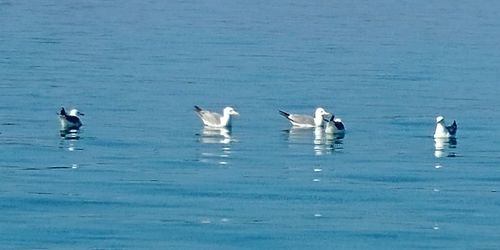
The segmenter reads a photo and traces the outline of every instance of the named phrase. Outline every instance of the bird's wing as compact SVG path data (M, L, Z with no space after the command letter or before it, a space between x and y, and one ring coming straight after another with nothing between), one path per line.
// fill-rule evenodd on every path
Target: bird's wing
M216 126L221 125L221 120L222 116L221 115L217 113L204 110L198 112L198 114L205 124L210 125Z
M306 115L290 114L288 117L289 120L295 123L299 124L310 125L314 126L315 125L314 120L314 118L310 116Z
M343 123L341 122L334 122L335 125L338 130L344 130L345 128Z
M451 135L455 135L457 131L457 125L455 120L452 125L448 126L447 127L448 130Z
M75 116L68 116L68 115L65 117L68 122L72 123L77 124L81 123L79 118Z

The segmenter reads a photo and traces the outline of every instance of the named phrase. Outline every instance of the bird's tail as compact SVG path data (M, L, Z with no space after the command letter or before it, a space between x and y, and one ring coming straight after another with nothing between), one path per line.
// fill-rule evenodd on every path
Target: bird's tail
M202 110L199 106L195 105L194 108L195 111L197 112L201 112Z
M280 114L281 115L287 118L291 115L290 114L286 112L279 110L278 110Z
M453 135L455 135L457 131L457 127L458 129L457 124L455 120L454 121L450 127L449 128L449 133Z

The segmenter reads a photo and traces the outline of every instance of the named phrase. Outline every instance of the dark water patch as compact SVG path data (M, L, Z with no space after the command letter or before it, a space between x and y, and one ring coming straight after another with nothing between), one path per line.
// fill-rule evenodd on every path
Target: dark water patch
M407 81L412 82L429 82L435 79L431 76L425 76L413 74L405 75L385 74L382 75L376 75L375 79L380 80L390 81L403 82Z
M27 171L37 171L54 170L60 170L73 169L77 169L78 167L77 165L74 165L70 166L58 166L40 167L31 167L23 168L20 170Z
M343 178L353 180L364 181L362 182L384 183L390 184L401 183L425 183L430 181L434 178L430 177L407 176L394 175L392 176L388 175L386 176L382 176L379 174L376 175L370 175L372 176L364 175L345 175L341 177Z
M43 195L52 195L55 193L45 192L28 192L28 194Z

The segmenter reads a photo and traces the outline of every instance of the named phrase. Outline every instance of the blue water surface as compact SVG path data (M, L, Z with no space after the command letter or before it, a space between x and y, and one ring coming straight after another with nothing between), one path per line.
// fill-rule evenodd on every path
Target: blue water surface
M416 1L398 0L376 1L230 1L222 0L200 1L100 1L24 1L0 0L0 199L0 244L2 249L500 249L500 201L500 113L498 108L500 67L500 2L491 1ZM294 113L312 113L319 105L343 119L348 132L343 139L329 138L320 131L291 129L287 120L279 116L278 109ZM192 110L194 105L217 111L231 104L240 114L231 131L206 131ZM82 127L76 138L60 137L57 113L61 106L76 107L85 114ZM456 119L459 127L456 144L436 148L432 135L437 114L446 116L448 123Z

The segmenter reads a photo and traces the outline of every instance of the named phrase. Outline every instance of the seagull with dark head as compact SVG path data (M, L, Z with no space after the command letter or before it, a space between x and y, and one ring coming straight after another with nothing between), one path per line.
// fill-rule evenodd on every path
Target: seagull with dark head
M64 107L62 107L59 114L58 113L61 126L61 130L68 130L79 129L82 125L82 123L79 117L79 116L83 116L84 114L75 109L70 110L69 114L65 111Z
M328 120L325 119L326 122L325 133L330 134L343 134L345 133L345 129L344 124L343 124L341 119L339 118L335 118L335 115L332 115L330 119Z
M280 115L284 116L287 120L288 119L291 124L296 127L307 128L319 127L323 126L323 122L324 118L325 115L329 115L330 114L323 109L324 108L318 107L315 111L314 117L308 115L296 114L292 114L279 110Z
M454 122L449 126L446 126L443 116L438 116L436 119L436 127L434 135L434 138L444 139L451 138L455 138L457 130L457 125L456 121L452 121Z

